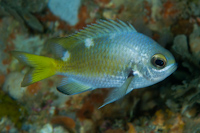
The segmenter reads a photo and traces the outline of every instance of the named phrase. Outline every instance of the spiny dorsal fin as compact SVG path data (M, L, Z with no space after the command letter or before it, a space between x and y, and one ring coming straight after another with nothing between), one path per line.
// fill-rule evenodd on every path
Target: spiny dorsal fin
M134 27L130 24L129 23L127 24L120 20L115 21L110 19L106 20L100 20L95 24L88 25L88 26L78 32L73 35L67 37L59 38L54 38L47 41L47 44L55 44L60 45L67 50L69 50L76 46L80 44L79 42L83 41L88 38L93 38L93 39L98 37L107 36L113 34L119 34L125 32L137 32Z
M129 23L127 24L120 20L115 21L110 19L106 20L100 20L96 22L98 23L89 25L88 26L76 34L71 37L73 38L82 39L80 40L87 38L92 38L101 36L114 33L131 32L137 32L134 27L130 24Z

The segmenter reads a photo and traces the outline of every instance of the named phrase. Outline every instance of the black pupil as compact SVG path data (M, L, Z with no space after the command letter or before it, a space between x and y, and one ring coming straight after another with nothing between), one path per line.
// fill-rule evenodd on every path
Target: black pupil
M156 61L155 59L155 64L159 66L163 66L164 64L164 62L162 60L158 59Z

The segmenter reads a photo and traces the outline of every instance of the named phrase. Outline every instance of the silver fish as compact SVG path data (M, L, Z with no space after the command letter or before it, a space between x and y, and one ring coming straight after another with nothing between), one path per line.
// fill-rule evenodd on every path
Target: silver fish
M118 21L108 20L101 20L96 23L89 26L77 33L68 37L51 39L47 42L59 59L54 59L21 52L13 52L13 54L18 60L34 68L31 71L27 73L21 86L26 86L38 81L56 74L58 74L66 76L57 89L67 95L71 95L98 88L113 88L103 104L100 108L123 97L134 89L146 87L162 81L176 70L177 66L174 57L169 51L162 47L156 42L150 38L136 31L134 27L119 20Z

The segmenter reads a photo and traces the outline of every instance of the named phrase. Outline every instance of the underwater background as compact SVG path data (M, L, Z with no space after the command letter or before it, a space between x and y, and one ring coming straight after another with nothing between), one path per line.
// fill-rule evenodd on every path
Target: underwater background
M0 0L0 132L3 133L101 133L200 133L200 31L200 0ZM172 52L178 64L178 68L173 74L163 81L159 83L149 87L134 90L123 98L100 109L97 108L103 104L104 99L108 93L110 89L98 89L71 96L62 94L56 90L56 85L62 77L60 76L53 76L49 78L33 84L27 87L21 87L21 83L25 74L29 68L17 61L9 52L15 50L41 55L52 56L44 45L46 40L53 37L65 37L100 19L119 19L125 22L131 23L137 31L149 36L161 45Z

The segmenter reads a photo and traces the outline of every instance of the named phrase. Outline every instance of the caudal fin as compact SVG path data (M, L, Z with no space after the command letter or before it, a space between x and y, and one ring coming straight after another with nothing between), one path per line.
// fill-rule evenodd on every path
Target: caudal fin
M27 86L34 83L49 77L55 75L56 73L56 61L54 59L42 56L35 55L33 54L29 54L24 52L12 51L11 54L15 57L21 62L26 65L30 66L31 68L26 74L21 84L22 87Z

